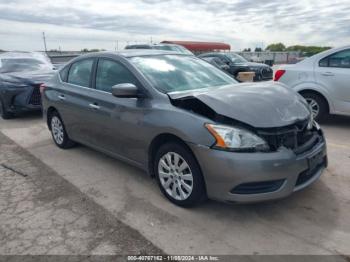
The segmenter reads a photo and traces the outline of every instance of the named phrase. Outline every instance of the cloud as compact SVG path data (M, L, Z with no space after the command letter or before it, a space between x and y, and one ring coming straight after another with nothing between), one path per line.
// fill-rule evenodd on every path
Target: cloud
M43 30L46 34L49 42L56 47L58 42L67 49L79 49L90 46L91 47L111 49L117 39L122 45L128 42L143 42L150 41L151 37L156 41L167 39L188 40L221 41L230 43L233 49L266 45L272 42L283 42L288 45L297 44L336 45L350 43L350 6L347 0L339 0L333 3L326 0L313 1L309 0L286 0L282 3L277 0L194 0L190 1L182 0L140 0L134 1L120 0L116 1L112 0L89 1L81 0L62 0L58 1L30 0L0 0L0 32L1 36L0 49L10 49L14 47L25 50L30 50L42 48L40 36Z

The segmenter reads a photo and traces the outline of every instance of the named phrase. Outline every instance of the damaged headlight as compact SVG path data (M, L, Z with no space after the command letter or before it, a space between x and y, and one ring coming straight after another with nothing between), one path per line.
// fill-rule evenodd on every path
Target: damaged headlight
M265 140L261 138L253 133L247 130L235 127L220 125L206 124L205 126L211 134L215 137L216 141L215 148L231 151L265 151L269 150L269 147Z

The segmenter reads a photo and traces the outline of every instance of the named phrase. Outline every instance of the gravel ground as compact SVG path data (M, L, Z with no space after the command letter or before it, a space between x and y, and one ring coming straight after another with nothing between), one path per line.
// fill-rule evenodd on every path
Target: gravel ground
M72 255L76 254L83 255L124 255L147 254L160 254L163 252L155 246L138 232L121 222L81 192L75 187L6 137L0 133L0 255ZM5 261L14 261L15 257L6 257ZM37 257L32 261L39 261ZM30 257L25 257L28 262ZM19 260L24 261L22 256ZM92 260L97 261L96 257ZM1 256L0 260L5 258Z

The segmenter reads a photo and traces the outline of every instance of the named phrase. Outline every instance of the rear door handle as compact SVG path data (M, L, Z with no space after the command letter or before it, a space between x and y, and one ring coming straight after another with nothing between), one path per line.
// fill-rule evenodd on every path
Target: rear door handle
M331 72L325 72L323 73L322 74L322 75L327 76L333 76L335 75Z
M60 95L57 97L61 100L65 100L66 99L64 95Z
M89 107L96 110L100 109L100 106L96 105L98 104L92 103L88 105L90 106Z

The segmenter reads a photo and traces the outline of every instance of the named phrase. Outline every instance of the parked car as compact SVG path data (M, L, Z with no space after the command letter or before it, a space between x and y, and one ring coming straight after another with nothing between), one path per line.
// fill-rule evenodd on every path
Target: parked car
M239 72L244 72L251 71L255 73L254 81L263 81L272 80L273 76L273 71L270 66L260 63L256 63L247 61L246 59L239 55L235 53L231 52L214 52L210 53L200 54L198 57L203 58L219 58L221 61L229 66L228 72L237 78Z
M293 65L285 65L281 66L276 70L274 80L281 82L292 88L301 94L309 104L312 110L314 117L318 120L329 114L350 115L350 45L345 47L335 48L322 52Z
M53 73L53 66L48 58L44 54L33 52L8 52L0 54L0 114L3 119L8 119L12 117L16 114L25 111L41 110L41 106L40 85L50 78Z
M208 62L218 68L224 71L228 72L230 68L228 65L223 62L222 61L220 58L214 57L205 57L202 59Z
M270 82L239 84L230 76L206 62L194 56L177 53L151 50L129 50L121 52L108 52L85 55L71 61L51 80L43 90L43 112L54 141L58 147L65 149L71 147L76 142L89 146L114 157L121 159L146 170L157 179L160 189L169 200L177 205L186 206L197 204L208 197L217 200L237 202L252 202L282 198L308 186L318 179L327 164L326 144L322 131L313 119L306 101L297 93L281 84Z
M186 48L180 45L174 44L135 44L133 45L128 45L124 48L127 49L152 49L168 51L172 51L180 53L193 55L193 53Z

